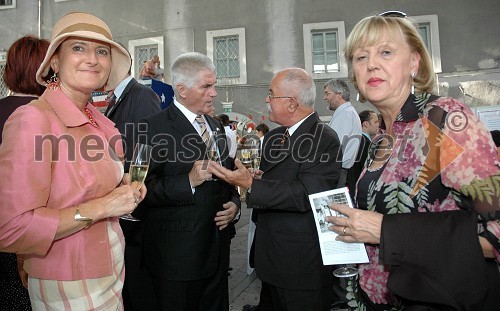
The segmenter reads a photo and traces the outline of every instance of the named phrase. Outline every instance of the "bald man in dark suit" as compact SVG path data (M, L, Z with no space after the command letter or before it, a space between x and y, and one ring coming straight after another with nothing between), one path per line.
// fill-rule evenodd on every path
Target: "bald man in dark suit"
M253 173L245 168L240 162L236 161L237 170L232 171L213 163L209 167L214 174L232 184L248 189L248 207L253 208L253 217L256 223L256 231L251 253L251 261L259 278L263 282L258 311L278 310L283 311L295 311L314 310L329 311L332 300L331 290L333 281L332 266L323 266L317 231L307 195L332 189L337 187L341 166L342 156L338 137L332 129L321 123L313 107L316 93L316 87L312 78L305 70L298 68L290 68L278 72L271 81L269 94L266 100L268 105L270 121L277 123L282 126L268 132L264 137L261 165L261 170Z

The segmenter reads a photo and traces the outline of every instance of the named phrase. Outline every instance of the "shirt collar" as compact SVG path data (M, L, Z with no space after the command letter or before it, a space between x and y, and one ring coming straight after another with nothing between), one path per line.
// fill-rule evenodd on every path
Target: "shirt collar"
M292 126L288 128L289 135L292 136L293 134L298 128L307 118L313 114L314 114L314 111L312 112L301 120Z
M66 95L63 91L59 89L54 91L47 89L41 96L52 108L61 121L68 127L77 127L89 122L88 118L86 117Z
M417 95L413 94L410 94L396 117L395 122L400 122L407 123L419 119L419 115L422 114L423 110L425 106L433 94L426 93L422 93ZM385 130L386 128L384 121L382 120L381 125L380 123L380 128Z
M194 123L197 116L198 115L192 112L174 98L174 105L181 111L191 124L193 124Z
M114 93L117 99L119 99L121 96L123 92L128 84L133 78L132 76L128 76L128 77L121 81L116 88L115 87Z
M77 127L88 123L90 124L89 120L76 106L66 95L61 89L54 91L47 89L40 98L44 99L52 108L63 124L68 127ZM98 126L105 125L109 127L113 127L114 123L97 110L90 102L87 102L86 106L91 112L98 125Z
M334 115L338 114L343 110L347 109L353 105L348 101L349 102L346 102L341 105L336 109L335 108Z

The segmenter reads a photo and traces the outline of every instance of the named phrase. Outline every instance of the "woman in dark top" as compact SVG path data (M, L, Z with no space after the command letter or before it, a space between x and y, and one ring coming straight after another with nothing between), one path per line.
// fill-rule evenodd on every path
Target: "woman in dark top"
M30 102L42 94L45 88L36 82L36 72L43 60L49 45L49 41L32 36L24 36L13 43L7 54L7 60L3 78L5 84L11 92L10 96L0 99L0 130L3 130L4 124L9 117L17 108ZM23 285L19 276L16 254L1 252L0 257L0 300L2 303L2 310L31 310L31 306L27 290ZM3 141L0 135L0 143Z

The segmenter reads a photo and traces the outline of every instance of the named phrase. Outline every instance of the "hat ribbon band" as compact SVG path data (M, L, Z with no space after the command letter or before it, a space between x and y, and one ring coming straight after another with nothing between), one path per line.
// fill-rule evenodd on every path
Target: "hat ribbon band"
M106 37L107 39L112 40L112 37L110 33L103 28L95 25L84 23L79 23L67 27L60 32L57 36L67 33L79 31L88 31L98 33Z

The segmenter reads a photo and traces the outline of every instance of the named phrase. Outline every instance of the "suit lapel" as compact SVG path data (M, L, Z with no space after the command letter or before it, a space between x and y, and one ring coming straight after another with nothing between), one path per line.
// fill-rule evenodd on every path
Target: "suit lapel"
M113 106L110 110L105 112L105 114L108 118L116 111L118 106L119 106L130 90L135 83L139 83L134 79L131 79L118 99L117 97L115 103Z
M315 112L307 118L295 131L291 137L286 141L281 149L280 149L275 146L279 146L279 142L286 129L283 127L282 131L280 130L281 135L276 135L272 139L272 141L266 142L267 148L273 148L267 154L271 154L270 160L271 160L265 168L265 172L270 170L290 156L295 152L297 152L300 145L300 140L304 139L304 135L310 132L311 127L318 122L318 116L316 112Z
M211 117L207 116L205 116L206 119L211 129L216 132L216 137L217 147L220 153L221 161L222 165L225 167L229 167L228 159L229 157L229 151L227 145L227 141L225 131L221 124Z
M206 152L206 146L198 132L180 110L173 104L166 108L169 113L168 122L170 122L174 130L178 132L180 137L184 138L189 137L190 139L189 145L194 147L201 151L201 159ZM217 132L216 136L217 146L221 157L223 166L229 167L228 157L228 150L226 142L225 132L220 123L218 124L214 119L209 116L205 115L205 118L211 130ZM191 136L194 140L194 145L191 139Z
M170 117L169 119L172 125L172 128L178 132L182 138L187 136L192 137L196 140L196 145L201 145L205 146L202 139L194 127L179 109L175 105L171 105L167 108L171 113ZM203 151L204 152L206 148L204 146Z

